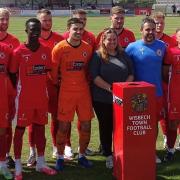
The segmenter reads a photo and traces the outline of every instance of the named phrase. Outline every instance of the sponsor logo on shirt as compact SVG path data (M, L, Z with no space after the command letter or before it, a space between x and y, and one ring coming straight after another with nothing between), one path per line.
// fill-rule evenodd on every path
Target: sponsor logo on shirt
M32 66L28 66L27 69L27 75L46 75L47 74L46 67L45 65L30 65Z
M69 61L71 62L67 62L66 65L66 70L69 71L81 71L82 70L84 66L84 62L82 61Z

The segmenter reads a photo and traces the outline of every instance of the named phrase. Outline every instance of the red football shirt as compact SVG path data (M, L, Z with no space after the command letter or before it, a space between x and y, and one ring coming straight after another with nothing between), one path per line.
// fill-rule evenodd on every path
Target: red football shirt
M15 73L19 72L18 77L17 93L18 99L18 104L21 110L22 109L24 108L29 109L46 109L47 107L48 98L47 93L47 70L51 69L51 52L49 48L42 45L41 44L38 50L34 52L29 49L23 44L21 44L18 48L14 50L12 60L10 64L10 71L11 73Z
M0 42L2 42L7 45L9 46L9 48L13 50L19 46L20 44L19 40L13 35L8 33L7 33L6 37L4 39L0 40Z
M118 35L118 41L122 48L126 48L127 47L129 43L134 42L136 40L133 32L128 29L124 28L123 28L122 32ZM96 47L98 48L100 41L102 35L104 31L103 31L99 33L96 39Z
M55 45L61 41L64 40L64 37L61 35L55 32L51 32L50 36L46 39L43 39L41 36L39 39L40 43L43 44L43 45L48 47L52 50Z
M10 81L8 75L8 68L11 56L11 49L6 45L2 43L0 43L0 109L8 110L8 94L10 83Z
M165 62L172 65L171 75L169 85L169 94L170 112L170 116L174 114L175 115L177 116L177 114L179 119L180 117L180 94L179 96L180 89L180 85L179 87L180 81L180 49L176 46L177 47L170 48L167 54L167 59L166 57Z
M82 40L86 42L90 45L91 45L93 49L95 48L96 40L95 41L95 36L92 32L84 30L82 37ZM68 31L63 34L64 39L67 39L69 36L69 32Z
M177 45L177 41L175 40L171 37L166 34L162 34L164 35L159 39L162 40L164 43L165 41L166 46L169 48L174 47Z

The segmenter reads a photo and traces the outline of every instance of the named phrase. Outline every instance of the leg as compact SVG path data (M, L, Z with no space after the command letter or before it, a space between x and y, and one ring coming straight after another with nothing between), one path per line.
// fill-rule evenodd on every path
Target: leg
M167 152L164 158L164 161L172 161L173 159L174 153L175 151L174 146L176 141L177 133L177 129L180 121L178 120L172 120L170 121L169 122L169 127L167 137Z
M27 161L27 166L30 167L34 165L35 165L36 161L36 155L35 144L34 140L35 141L34 126L33 124L32 124L28 126L28 137L30 148L30 153L29 157Z
M79 163L82 167L89 168L93 166L92 162L88 161L85 156L85 152L87 148L90 141L91 129L91 121L89 120L87 121L80 121L80 128L78 129L79 131L79 150L78 165Z
M25 131L25 127L22 127L16 126L14 136L14 147L15 163L15 176L17 177L21 176L19 177L22 177L22 172L21 157L22 146L23 140L23 136Z
M58 122L56 118L51 114L52 117L51 122L51 134L53 146L53 156L52 154L53 159L56 159L57 157L57 150L56 141L56 137L58 129Z
M68 130L67 135L66 143L64 151L64 158L68 160L72 160L74 155L71 147L71 127L72 127L70 123L70 126Z
M113 123L113 119L112 104L107 104L99 102L94 102L94 109L96 113L98 120L99 124L100 138L101 143L104 153L105 156L109 156L112 155L112 137Z
M61 171L63 170L64 166L64 151L67 138L67 134L71 124L71 122L69 122L59 121L59 126L56 138L57 147L59 156L57 161L56 162L56 170Z
M10 151L12 142L12 128L10 123L10 128L9 126L6 130L6 137L7 141L6 146L7 146L6 151L6 158L7 164L9 168L14 168L15 167L15 163L13 159L10 155Z
M47 166L45 162L45 160L44 156L46 143L45 132L45 125L33 124L34 130L34 134L36 138L35 139L35 145L36 143L38 157L37 158L36 171L38 171L44 173L48 175L55 175L56 173L57 172Z
M7 145L5 144L7 143L6 138L6 128L0 128L0 148L1 146L0 151L0 174L2 174L3 175L5 179L12 179L13 177L10 171L7 167L6 162L6 149Z
M106 167L109 168L113 168L113 164L112 147L112 140L113 122L113 111L112 104L107 104L99 102L94 102L93 106L97 116L99 124L100 144L101 142L103 152L103 156L104 155L107 157L106 162Z

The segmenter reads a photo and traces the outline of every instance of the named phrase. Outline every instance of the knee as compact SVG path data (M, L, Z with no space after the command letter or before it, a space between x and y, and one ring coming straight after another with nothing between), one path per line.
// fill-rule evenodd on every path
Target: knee
M59 122L59 131L60 131L64 134L66 134L68 131L70 127L71 123L69 122Z
M6 128L0 128L0 136L4 135L6 132Z
M80 125L80 129L81 131L89 133L91 130L91 122L81 122Z

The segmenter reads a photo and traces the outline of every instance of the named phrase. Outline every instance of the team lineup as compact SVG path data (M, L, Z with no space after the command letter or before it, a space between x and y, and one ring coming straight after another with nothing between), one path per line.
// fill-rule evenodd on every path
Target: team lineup
M8 10L0 7L0 83L1 87L0 94L1 99L0 106L0 173L6 179L12 179L19 180L23 179L21 157L23 138L26 127L28 127L28 136L30 152L27 162L28 167L35 166L37 171L49 175L55 175L60 171L64 171L65 159L72 160L73 156L71 145L71 123L76 112L78 119L78 123L77 127L79 135L78 159L78 163L81 167L88 168L93 168L93 164L86 156L94 153L87 147L90 141L91 131L91 121L96 114L99 123L100 145L101 152L106 158L105 166L109 169L113 169L113 155L112 144L113 126L112 83L117 82L145 81L154 84L156 88L156 104L157 130L158 136L158 122L160 122L164 138L164 146L167 152L163 160L167 162L173 160L175 149L175 144L180 116L180 102L178 94L179 90L178 81L179 83L180 33L179 27L172 37L164 33L165 19L165 15L161 12L156 12L152 16L143 18L140 26L141 40L136 40L133 32L124 27L125 15L125 11L121 6L116 6L111 9L111 25L99 33L97 37L91 32L86 30L87 13L84 9L80 9L73 11L73 17L67 21L67 31L62 35L52 31L52 15L50 10L42 9L37 12L37 18L30 18L25 22L26 42L22 44L14 35L7 33L10 14ZM52 156L56 161L54 168L50 168L46 163L44 154L46 145L45 126L48 122L48 113L51 114L50 126L52 139ZM11 143L14 150L14 158L10 155ZM14 132L12 132L12 119L16 124ZM161 159L156 156L156 163L161 163ZM12 175L10 169L14 167L14 175Z

